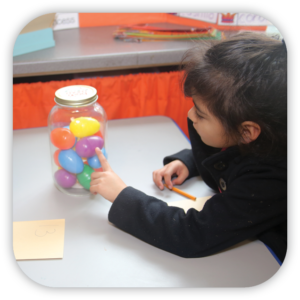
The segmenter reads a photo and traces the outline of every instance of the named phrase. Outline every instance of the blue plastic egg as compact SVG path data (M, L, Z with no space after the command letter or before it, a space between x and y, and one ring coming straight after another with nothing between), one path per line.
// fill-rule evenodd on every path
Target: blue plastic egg
M82 160L78 154L73 150L71 149L67 149L69 150L61 150L58 156L58 160L62 168L71 173L77 174L82 172L84 167L84 164Z
M102 148L101 150L106 159L107 159L107 153L105 149L106 148Z
M89 166L93 168L94 169L96 169L101 168L101 164L97 156L98 155L95 155L89 158L87 158L87 159Z

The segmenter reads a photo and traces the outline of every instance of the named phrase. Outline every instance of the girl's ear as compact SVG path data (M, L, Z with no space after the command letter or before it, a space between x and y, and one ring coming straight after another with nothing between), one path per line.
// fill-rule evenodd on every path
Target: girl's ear
M261 133L261 129L259 125L257 123L250 121L246 121L241 124L241 129L242 139L243 137L242 143L247 144L256 140L260 134Z

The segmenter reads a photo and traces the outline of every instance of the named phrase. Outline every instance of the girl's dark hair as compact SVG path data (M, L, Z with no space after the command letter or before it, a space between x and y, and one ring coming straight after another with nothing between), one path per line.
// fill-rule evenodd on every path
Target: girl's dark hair
M254 121L261 127L261 133L257 139L249 144L238 143L243 153L251 153L262 157L270 155L281 156L287 154L287 53L285 43L262 34L246 32L232 37L225 40L202 44L187 51L182 60L181 68L184 72L183 79L183 87L185 96L199 95L210 112L220 120L229 136L236 137L237 141L241 141L240 125L245 121Z

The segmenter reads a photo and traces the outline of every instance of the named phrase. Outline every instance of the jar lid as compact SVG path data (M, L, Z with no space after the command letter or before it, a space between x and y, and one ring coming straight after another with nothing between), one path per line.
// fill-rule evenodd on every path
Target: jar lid
M54 100L57 104L65 106L82 106L89 105L95 102L98 98L96 89L90 86L82 85L73 85L71 86L67 86L59 89L55 92L55 96Z

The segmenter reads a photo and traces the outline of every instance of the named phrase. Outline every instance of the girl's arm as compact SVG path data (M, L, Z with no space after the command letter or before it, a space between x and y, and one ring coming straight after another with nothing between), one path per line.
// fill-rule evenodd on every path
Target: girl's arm
M203 210L199 212L194 209L189 209L186 214L183 209L176 207L170 207L164 202L131 187L126 187L118 196L112 205L109 214L109 221L126 232L156 247L179 256L189 258L207 256L221 251L249 238L253 238L286 221L286 199L282 193L282 186L278 184L279 189L275 189L269 196L248 194L244 191L240 190L239 186L243 186L243 182L238 179L235 183L238 188L230 190L225 193L214 195L204 206Z
M172 161L179 160L184 163L188 170L189 174L186 180L193 177L200 175L209 187L213 189L218 192L218 187L213 179L211 175L207 170L207 169L202 166L202 162L209 157L215 154L220 152L222 150L219 148L215 148L207 145L203 143L200 137L194 128L191 119L187 118L189 134L192 146L192 149L185 149L175 154L165 157L163 161L164 165L171 163Z
M254 237L264 233L282 223L286 222L286 198L287 194L286 181L286 165L264 165L255 160L245 159L245 163L236 161L226 171L222 176L227 183L226 192L215 195L205 203L203 210L199 212L191 208L186 215L183 209L175 207L170 207L164 202L126 185L111 169L103 154L97 150L104 172L92 172L91 192L98 193L113 203L109 212L109 220L121 229L154 246L183 257L200 257L210 255L227 248L246 239ZM221 172L210 168L211 176L217 182ZM230 155L229 149L218 155L218 159ZM210 163L214 163L217 158L213 156ZM209 165L208 158L203 164Z
M166 157L163 160L163 164L166 165L176 160L180 160L187 168L189 173L187 178L186 179L186 180L193 177L198 176L200 175L195 163L192 151L191 149L184 149L177 153Z

